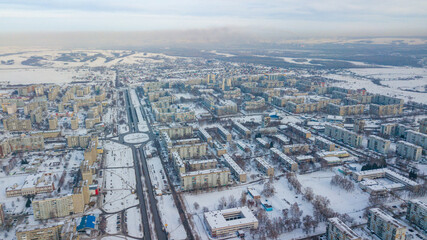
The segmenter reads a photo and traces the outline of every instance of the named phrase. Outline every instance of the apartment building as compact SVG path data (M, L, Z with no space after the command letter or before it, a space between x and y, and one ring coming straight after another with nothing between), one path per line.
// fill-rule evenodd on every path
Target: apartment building
M73 116L70 120L71 129L73 130L77 130L79 127L79 120L78 116Z
M400 223L395 219L391 216L387 214L382 210L378 208L371 208L368 212L368 221L367 225L368 229L374 232L376 236L383 240L406 240L406 227Z
M298 164L292 159L286 155L276 148L272 147L270 150L272 153L274 157L278 158L281 162L285 164L286 168L292 171L297 171L298 169Z
M402 105L404 104L404 100L399 98L391 97L383 95L377 94L372 97L372 103L380 104L382 105L386 105L395 104Z
M233 208L222 210L213 211L204 213L204 221L212 237L224 237L234 233L240 230L253 229L258 229L258 221L257 219L249 208L245 206L246 207Z
M265 99L260 97L257 98L253 100L244 102L243 106L246 111L254 110L262 108L265 106Z
M301 154L308 153L310 151L309 144L293 144L289 145L285 145L282 147L285 154L293 154L297 153Z
M3 120L3 125L5 130L12 131L28 131L32 130L31 120L29 119L19 119L15 116L11 116L13 117L5 118Z
M306 139L311 138L311 132L293 123L289 123L288 126L291 132L294 133L299 136Z
M163 83L159 82L145 82L143 86L142 87L144 92L144 96L145 95L147 96L149 92L159 91L163 87Z
M195 171L188 172L180 174L181 184L182 189L186 191L190 191L191 190L208 188L221 186L225 186L229 184L230 174L230 170L227 168L217 168L215 169L210 169Z
M67 146L71 148L77 147L86 148L89 146L91 141L94 141L98 146L98 138L97 136L85 135L67 135L66 138L67 142Z
M408 130L407 132L406 130L406 141L422 147L423 149L427 150L427 134L426 134L412 130Z
M73 200L82 197L79 195L74 196L74 194L68 194L66 195L53 198L40 198L36 197L32 202L34 217L37 220L48 219L52 218L63 217L71 215L78 213L83 213L84 207L84 201Z
M199 130L199 135L201 139L205 141L210 145L213 145L211 144L213 140L213 139L211 135L203 128L200 127Z
M287 101L288 102L292 102L297 104L301 104L304 103L305 99L304 97L273 97L272 100L272 104L276 105L277 106L282 107L286 106Z
M16 234L17 240L61 240L61 231L64 224L63 222L54 222L56 223L51 223L47 225L43 225L39 224L35 225L19 225L16 229Z
M51 117L53 118L49 118L48 122L49 126L49 130L56 130L58 127L58 119L55 117Z
M210 169L214 169L218 165L218 161L215 159L209 159L205 160L192 160L186 161L186 165L189 170L190 171L194 171Z
M193 128L190 126L184 126L176 124L174 125L169 126L171 127L161 127L159 128L159 132L166 132L171 140L183 138L187 138L192 136L193 134Z
M327 240L362 240L362 238L343 222L338 218L334 217L336 218L329 218L327 224L326 230L326 234Z
M417 161L421 159L422 155L422 149L421 147L411 143L404 141L398 141L397 144L396 149L396 153L402 157L409 160L413 160Z
M270 177L274 176L274 167L265 160L265 158L260 157L254 158L258 168L268 176Z
M406 215L406 219L420 228L425 231L427 230L427 204L424 202L420 200L416 199L412 200L409 200L408 203L407 211Z
M195 113L193 110L183 109L178 109L177 107L173 106L174 107L162 108L153 108L156 120L160 122L182 122L191 121L195 120Z
M397 104L387 105L371 104L369 110L370 114L381 117L384 116L398 115L402 114L403 110L403 105Z
M427 118L423 118L425 119L420 120L420 127L419 131L424 134L427 134Z
M167 148L170 154L174 152L177 152L182 159L185 159L198 158L206 155L207 151L207 144L206 142L203 142L199 143L193 143L178 145L171 145L173 146Z
M236 121L235 122L234 120L232 125L234 129L244 137L247 138L245 137L250 137L251 133L251 131L240 123Z
M223 90L223 95L224 99L233 99L240 98L241 96L241 90L238 88L232 88L234 89L227 90Z
M357 147L361 146L362 142L362 136L354 132L348 130L341 127L329 124L325 124L325 135L327 136L335 139L349 145L353 147Z
M327 110L329 114L342 116L355 115L360 115L364 113L364 110L365 106L361 104L353 105L341 105L330 103L327 106Z
M374 135L370 135L368 138L368 143L367 145L368 149L384 154L386 154L389 152L390 148L390 141Z
M228 154L225 154L221 157L223 157L225 165L228 166L235 177L242 183L246 182L247 178L247 174L244 171Z
M214 96L210 95L204 95L202 101L205 107L216 115L219 116L228 115L237 113L238 109L237 104L234 102L230 100L219 99Z
M98 117L92 118L86 118L85 121L85 125L86 129L90 129L94 127L96 123L97 124L101 122L101 120L99 116Z
M335 143L332 142L322 137L318 136L315 139L315 145L319 147L321 149L323 149L327 151L335 151Z
M44 149L44 137L40 135L35 135L37 136L28 136L14 137L6 139L3 140L0 144L0 158L2 158L13 152L35 151L40 151Z
M232 140L232 136L230 132L226 129L220 125L216 125L217 131L220 136L226 141L229 142Z
M303 103L299 104L292 102L291 101L287 102L285 107L287 111L289 111L293 113L301 113L318 112L326 108L327 104L331 103L338 104L341 102L341 99L321 99L316 102L308 103Z

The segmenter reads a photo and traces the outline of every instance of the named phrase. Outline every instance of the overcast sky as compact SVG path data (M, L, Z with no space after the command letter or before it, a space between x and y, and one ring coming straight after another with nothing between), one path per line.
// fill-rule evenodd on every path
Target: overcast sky
M139 31L200 29L224 27L234 27L260 29L265 28L283 30L306 34L322 32L341 35L358 33L364 35L371 33L381 33L385 35L409 35L418 36L427 34L427 0L421 0L279 0L154 0L148 1L140 0L0 0L0 32L77 31Z

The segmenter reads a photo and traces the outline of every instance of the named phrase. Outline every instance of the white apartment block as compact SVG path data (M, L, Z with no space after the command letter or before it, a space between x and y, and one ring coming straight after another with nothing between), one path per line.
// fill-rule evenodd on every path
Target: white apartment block
M325 134L330 137L349 145L353 147L357 147L361 146L362 140L362 136L354 132L353 132L341 127L329 124L325 124Z
M421 228L422 230L426 231L427 229L427 204L420 200L416 199L414 200L410 200L408 203L406 218L407 220Z
M418 161L420 158L421 160L422 153L422 149L421 147L411 143L404 141L399 141L397 142L396 153L406 159Z
M274 154L272 155L276 157L283 163L284 163L287 168L292 171L297 171L298 169L298 164L292 159L276 148L275 149L274 147L269 150Z
M412 130L408 130L407 132L406 130L406 141L422 147L423 149L427 150L427 134L426 134Z
M368 138L368 149L384 154L386 154L389 152L390 148L390 141L374 135L370 135Z
M368 214L368 221L367 225L368 229L374 232L376 236L383 240L406 240L406 227L400 223L395 219L391 216L387 214L382 210L378 208L370 208Z
M247 178L246 172L242 169L241 168L228 154L224 154L223 157L226 165L230 168L232 173L238 178L241 183L242 183L246 182Z
M354 232L354 231L338 218L329 218L328 220L326 232L327 238L327 240L360 240L363 239Z

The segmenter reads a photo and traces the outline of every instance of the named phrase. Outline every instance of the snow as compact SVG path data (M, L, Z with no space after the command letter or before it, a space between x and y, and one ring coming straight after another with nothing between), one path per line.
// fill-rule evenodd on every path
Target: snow
M132 133L134 134L129 134L124 137L124 141L128 143L142 143L148 141L149 139L148 135L143 133Z
M166 189L166 183L165 185L166 178L165 173L164 175L162 163L159 157L153 157L155 158L151 158L147 159L147 163L151 180L156 187L157 188L162 191Z
M373 94L382 94L387 93L388 96L394 96L402 98L407 101L411 100L416 102L423 103L427 102L427 93L423 92L414 92L414 90L421 91L425 91L423 87L427 85L427 69L423 68L399 67L386 67L382 68L361 68L345 70L340 71L335 74L325 74L324 77L340 81L332 83L332 85L352 89L359 89L363 87ZM381 86L373 83L370 78L377 79L385 86Z
M363 192L360 188L356 186L354 191L348 192L336 186L329 185L333 176L339 173L332 171L322 171L298 176L298 178L303 187L311 187L316 195L321 195L330 199L331 204L330 205L333 210L342 214L347 213L357 221L363 214L364 209L368 207L369 199L369 193Z
M106 232L109 234L116 234L118 232L117 227L118 226L117 222L117 218L118 214L114 214L106 216L106 222L107 220L106 228Z
M143 233L142 228L140 211L138 207L134 207L129 209L125 211L126 216L126 220L128 235L136 238L141 238L143 237Z
M174 202L172 195L165 195L157 197L158 203L158 207L161 218L163 223L168 226L165 227L166 231L170 234L170 239L185 239L187 236L184 228L181 222L179 214Z
M112 167L126 167L124 166L132 167L133 163L132 150L128 147L124 145L116 143L116 142L107 141L106 143L103 143L104 148L106 151L106 165L111 168Z

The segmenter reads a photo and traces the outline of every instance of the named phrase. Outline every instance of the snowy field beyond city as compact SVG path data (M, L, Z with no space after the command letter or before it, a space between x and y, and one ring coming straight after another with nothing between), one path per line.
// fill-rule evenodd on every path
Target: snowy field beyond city
M0 69L0 82L6 82L13 85L26 84L31 84L54 83L59 84L73 82L73 77L79 74L75 70L71 69L52 69Z
M427 68L398 67L386 67L382 68L361 68L338 71L336 74L325 74L324 77L335 80L339 80L331 85L353 89L357 89L366 88L370 93L377 94L385 94L389 96L401 97L407 101L412 101L422 103L427 103L427 93L425 89L427 85ZM371 80L378 80L381 85L375 83Z

